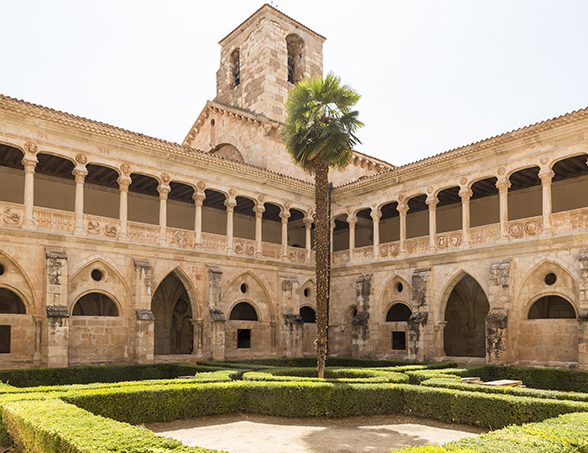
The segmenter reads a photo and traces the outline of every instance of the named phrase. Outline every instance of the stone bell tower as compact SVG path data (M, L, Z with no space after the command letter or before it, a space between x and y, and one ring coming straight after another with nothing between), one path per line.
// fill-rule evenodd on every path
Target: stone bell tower
M294 83L305 77L323 76L323 58L322 49L325 38L266 3L251 16L218 43L221 45L221 61L217 76L217 90L215 102L248 110L283 123L286 117L285 103L288 91Z

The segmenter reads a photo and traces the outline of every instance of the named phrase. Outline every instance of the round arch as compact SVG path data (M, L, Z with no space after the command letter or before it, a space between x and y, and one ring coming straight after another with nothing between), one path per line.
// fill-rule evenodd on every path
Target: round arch
M0 287L0 314L27 314L26 307L21 297L15 292L5 287Z
M554 294L540 297L540 298L533 302L528 312L527 319L575 319L577 315L576 309L572 303L565 298L559 295Z
M407 322L412 314L412 310L405 302L401 301L394 301L386 311L385 322Z
M248 301L239 301L231 308L230 313L229 320L248 321L258 321L259 319L257 312L253 304Z
M111 317L120 317L120 312L119 305L111 295L101 291L89 291L79 297L73 305L71 312L71 316L88 316Z

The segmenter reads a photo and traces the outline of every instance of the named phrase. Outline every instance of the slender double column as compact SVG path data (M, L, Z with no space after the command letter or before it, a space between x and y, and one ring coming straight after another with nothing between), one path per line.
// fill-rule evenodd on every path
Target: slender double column
M371 211L371 215L373 222L373 251L372 255L374 259L379 257L378 251L380 240L379 228L379 224L381 217L381 213L378 208L373 208Z
M547 167L548 168L542 168L538 175L541 180L542 188L542 221L544 230L549 229L551 225L550 219L552 211L552 178L556 175L551 168Z
M194 246L200 246L202 242L202 209L203 203L206 197L205 192L201 191L195 191L193 195L193 199L195 203L195 212L194 225L195 235Z
M436 208L438 203L438 199L435 195L427 196L426 204L428 205L429 219L429 249L435 249L436 243L435 244L436 228L437 224L436 223Z
M76 187L75 188L75 223L74 234L80 236L86 235L85 234L83 222L84 206L84 182L88 172L85 165L77 164L72 173L75 178Z
M284 262L288 259L288 220L291 215L289 209L283 208L280 214L282 225L282 255L281 257Z
M119 240L128 240L128 195L129 187L132 181L130 176L125 175L121 175L117 180L119 187L120 198L119 201L119 211L120 229Z
M255 213L255 236L256 246L255 257L262 257L263 255L262 245L263 233L263 214L265 210L264 202L259 200L257 204L253 209Z
M310 215L309 217L305 217L303 221L305 226L305 245L307 252L309 258L312 248L312 242L311 229L313 222L314 224L314 220Z
M229 198L225 200L224 204L226 208L227 220L226 230L227 240L227 253L233 253L233 217L234 209L237 204L235 198Z
M470 240L470 199L473 194L471 190L466 187L462 187L459 192L462 202L462 245L468 245Z
M399 242L400 242L399 246L399 250L401 253L406 251L406 220L407 214L409 207L403 202L399 202L396 208L399 213Z
M22 160L22 163L24 167L25 175L24 200L24 216L22 228L26 230L34 230L35 227L33 215L34 199L34 178L35 170L38 160L35 154L31 153L26 153Z
M499 191L499 198L500 220L500 234L502 238L506 239L508 236L507 226L508 220L508 189L510 188L511 184L507 177L505 177L500 179L496 182L496 186Z
M169 193L171 189L169 185L164 183L162 183L158 186L157 190L159 194L160 201L159 218L160 233L159 242L160 245L165 245L167 242L167 201Z
M355 217L350 217L346 220L349 226L349 259L352 260L353 258L355 246L355 234L356 230L357 218Z

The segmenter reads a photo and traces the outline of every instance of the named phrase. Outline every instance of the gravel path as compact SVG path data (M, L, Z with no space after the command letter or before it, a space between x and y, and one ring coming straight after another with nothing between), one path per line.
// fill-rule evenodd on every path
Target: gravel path
M429 444L441 444L467 437L473 437L485 430L465 425L454 425L431 420L398 415L389 416L352 417L339 419L317 418L286 418L239 413L205 417L195 419L145 425L157 434L181 440L186 445L225 450L231 453L388 453L390 449Z

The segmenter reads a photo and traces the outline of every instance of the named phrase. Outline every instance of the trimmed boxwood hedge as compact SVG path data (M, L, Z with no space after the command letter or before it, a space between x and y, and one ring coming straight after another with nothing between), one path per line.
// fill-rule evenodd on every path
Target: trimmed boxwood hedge
M494 386L470 384L459 381L450 380L443 378L434 378L422 382L421 385L429 387L444 388L466 391L493 394L503 394L516 396L576 401L583 401L588 402L588 393L553 391L520 387L502 386Z
M154 379L170 379L202 372L217 371L219 367L213 366L182 364L149 364L145 365L84 366L60 368L47 368L0 370L0 382L6 383L16 387L28 387L99 383L108 383Z
M198 447L187 447L177 440L156 435L143 427L134 426L97 416L86 411L58 400L47 400L43 401L24 401L7 404L4 409L4 417L17 447L23 451L45 452L96 453L100 452L139 453L153 452L164 453L211 453L217 451Z
M506 428L472 438L463 439L440 446L434 445L404 449L400 450L392 449L390 453L438 453L442 452L463 453L474 453L478 452L491 453L502 453L506 452L529 453L588 452L588 414L581 414L567 414L539 423L531 423L520 426L510 426Z
M294 380L304 382L319 381L319 382L354 383L375 383L379 382L404 383L408 383L409 378L406 374L389 371L387 369L371 368L367 369L349 368L331 368L327 367L324 371L325 375L325 379L318 379L316 368L275 368L262 371L256 371L248 372L243 375L243 380L256 381L290 381Z
M147 423L169 421L239 411L290 417L322 416L335 417L400 413L450 422L466 423L494 429L509 425L540 421L571 412L588 412L588 395L529 389L503 389L461 384L461 376L478 375L487 379L506 377L490 366L450 368L454 364L405 364L395 367L370 366L367 370L326 368L331 381L308 377L315 374L314 365L310 369L269 367L273 359L260 364L230 362L222 369L201 365L165 365L112 367L119 376L133 376L133 381L120 382L84 383L46 387L19 388L9 384L0 384L0 445L10 443L10 434L40 432L39 436L56 436L63 440L73 432L84 432L79 426L97 415L108 417L107 422ZM34 372L56 379L87 380L103 373L88 366L72 371L22 370L30 373L12 374L17 380L38 383L41 379ZM68 413L74 405L91 413L78 417L61 416L61 409L51 412L54 422L61 427L55 431L36 421L33 407L44 407L48 400L60 400L56 404ZM537 381L549 382L546 376L573 376L571 386L581 387L587 373L575 370L558 370L552 373L539 370ZM478 444L463 444L458 446L430 447L420 451L505 451L479 449ZM189 379L159 379L136 382L137 377L195 375ZM548 429L538 425L540 429L568 438L560 424ZM514 451L544 451L517 449L509 445L507 449ZM300 363L300 360L288 359L287 364ZM411 381L422 385L406 384L409 375ZM520 370L510 366L506 373ZM576 419L587 421L585 414ZM558 374L559 371L574 372L570 374ZM169 450L174 451L201 451L197 450ZM511 377L521 379L520 374ZM127 450L135 452L151 450Z

